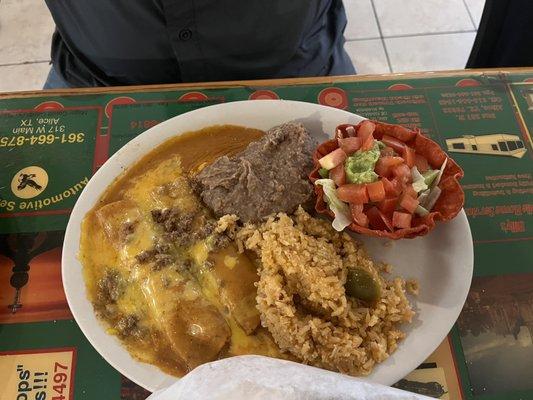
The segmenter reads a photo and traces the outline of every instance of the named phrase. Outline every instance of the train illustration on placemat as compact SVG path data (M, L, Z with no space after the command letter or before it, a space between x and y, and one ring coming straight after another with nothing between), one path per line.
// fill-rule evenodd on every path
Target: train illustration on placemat
M486 135L464 135L459 138L446 139L447 151L461 153L497 155L504 156L509 156L517 158L522 158L526 151L524 143L519 136L508 134L490 134Z

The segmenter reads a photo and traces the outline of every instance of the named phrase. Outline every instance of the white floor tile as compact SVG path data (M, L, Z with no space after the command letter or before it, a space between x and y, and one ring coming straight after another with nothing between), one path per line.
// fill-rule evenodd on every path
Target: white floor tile
M55 26L44 0L0 0L0 64L18 63L27 61L48 60L50 57L50 48L51 36Z
M373 39L371 40L361 40L346 42L345 44L345 48L354 64L357 74L379 74L391 72L389 68L381 39Z
M372 7L371 0L345 0L343 1L348 21L345 33L346 40L355 39L379 38L380 36L375 16Z
M475 30L463 0L374 0L376 11L383 36L409 35L425 33L450 32L456 31Z
M0 92L18 91L27 90L33 90L42 89L42 88L51 66L46 62L42 63L25 64L8 66L0 66Z
M392 38L385 39L385 43L389 56L393 72L426 71L431 71L453 69L461 69L465 67L475 37L475 33L460 33L456 34L428 35L408 37Z
M480 25L479 24L483 11L484 6L485 4L485 0L465 0L468 8L473 19L475 24L476 28Z

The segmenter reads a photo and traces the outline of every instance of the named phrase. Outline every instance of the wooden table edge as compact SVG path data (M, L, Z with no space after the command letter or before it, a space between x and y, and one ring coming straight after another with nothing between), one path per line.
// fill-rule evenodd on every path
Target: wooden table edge
M417 79L439 77L496 75L500 74L521 73L533 73L533 67L511 67L509 68L469 69L437 71L396 73L369 75L351 75L316 77L271 79L188 83L142 85L102 87L38 90L0 93L0 100L38 96L49 96L60 95L64 96L112 93L124 93L181 90L186 89L199 89L249 87L263 87L292 85L331 84L349 82L356 82L390 80Z

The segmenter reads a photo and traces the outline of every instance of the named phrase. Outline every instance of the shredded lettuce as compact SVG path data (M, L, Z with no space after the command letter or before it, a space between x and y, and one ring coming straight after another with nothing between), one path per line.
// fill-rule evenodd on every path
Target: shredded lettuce
M318 171L319 174L322 178L327 179L329 176L329 170L328 170L325 168L320 168Z
M447 163L448 158L446 158L439 170L428 170L422 175L417 171L415 166L412 170L413 187L420 193L418 197L419 205L415 211L415 213L421 216L427 215L435 205L441 195L442 191L438 185L441 179ZM418 175L420 175L424 180L424 185L420 185L420 187L426 186L421 191L417 190Z
M429 189L426 189L419 194L418 198L419 204L423 206L427 199L429 195L430 191Z
M437 187L440 182L441 179L447 164L448 158L446 158L443 163L439 171L439 173L435 179L432 185L432 189L433 188Z
M323 189L325 199L330 209L334 213L335 217L332 223L333 228L338 231L341 231L349 225L351 224L352 220L350 210L348 205L340 200L337 195L336 190L336 186L333 180L329 179L319 179L315 181L315 185L321 185Z
M429 214L429 211L425 208L420 205L419 204L415 210L415 214L416 214L423 217Z
M413 182L412 186L417 193L427 190L428 188L427 184L426 184L424 176L419 172L416 166L412 168L411 169L411 174Z
M439 170L436 170L430 169L428 170L422 174L425 179L425 182L427 186L431 188L432 184L438 175L439 174Z
M423 206L430 212L436 203L442 192L442 191L438 186L434 186L431 190L425 203Z

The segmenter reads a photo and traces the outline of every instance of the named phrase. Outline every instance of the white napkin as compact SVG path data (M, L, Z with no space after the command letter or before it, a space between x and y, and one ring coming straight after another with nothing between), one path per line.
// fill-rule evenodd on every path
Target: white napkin
M278 399L283 400L345 399L370 400L417 400L430 399L427 397L381 385L370 383L365 380L288 361L259 356L240 356L221 360L199 366L177 382L169 387L153 393L147 400L194 400L198 399L223 400L261 400L265 399L272 400Z

